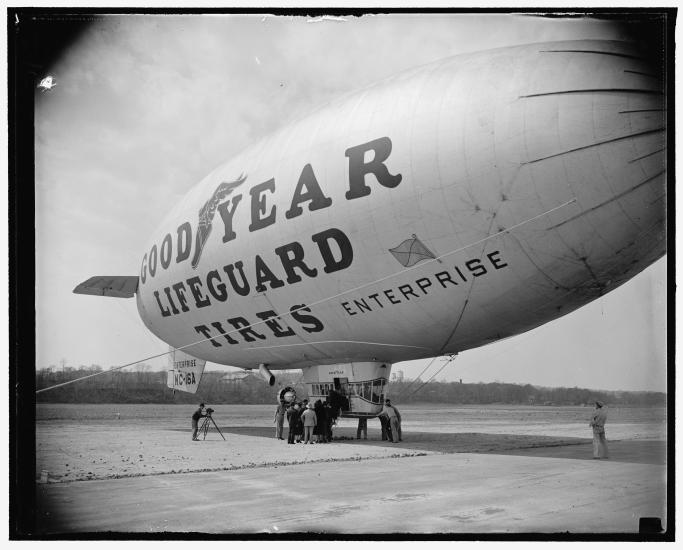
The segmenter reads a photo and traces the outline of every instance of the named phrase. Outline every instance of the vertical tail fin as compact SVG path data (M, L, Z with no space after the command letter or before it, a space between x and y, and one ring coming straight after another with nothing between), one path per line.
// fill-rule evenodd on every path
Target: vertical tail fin
M196 393L204 370L206 361L198 359L188 354L183 351L170 348L172 350L169 354L169 365L167 381L167 386L172 389L191 393Z

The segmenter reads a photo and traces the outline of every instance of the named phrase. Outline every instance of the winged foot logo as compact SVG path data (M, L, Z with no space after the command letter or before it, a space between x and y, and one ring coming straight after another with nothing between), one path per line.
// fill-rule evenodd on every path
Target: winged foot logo
M200 209L198 213L198 222L196 235L195 252L194 256L191 262L192 268L196 269L199 263L204 246L210 235L212 227L212 222L218 205L222 200L230 195L234 190L245 182L248 177L241 173L238 178L231 182L223 182L219 184L212 195Z

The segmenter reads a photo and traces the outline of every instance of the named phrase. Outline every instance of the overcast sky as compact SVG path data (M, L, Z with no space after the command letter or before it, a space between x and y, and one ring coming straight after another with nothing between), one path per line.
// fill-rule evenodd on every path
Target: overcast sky
M183 195L206 174L256 140L338 96L399 71L455 54L532 42L585 38L623 38L606 22L563 20L501 15L396 15L312 21L300 17L234 16L111 16L91 26L50 71L57 85L48 91L36 90L36 298L37 368L59 364L63 358L71 366L98 364L105 368L134 361L165 351L167 346L147 331L138 316L135 301L72 294L73 287L93 275L137 275L146 239ZM437 376L436 380L499 381L605 389L666 391L666 266L662 259L621 288L563 318L515 338L462 353ZM417 376L429 360L394 365L409 378ZM166 358L146 361L155 368L165 368ZM444 364L438 359L422 378L427 378Z

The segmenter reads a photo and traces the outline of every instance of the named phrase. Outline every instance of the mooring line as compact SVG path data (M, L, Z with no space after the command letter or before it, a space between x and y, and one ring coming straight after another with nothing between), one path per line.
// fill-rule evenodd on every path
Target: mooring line
M405 397L409 398L420 390L439 374L448 364L455 360L456 356L455 354L452 354L441 368L435 373L425 382L410 394Z
M399 394L396 399L400 399L410 388L431 366L434 362L439 356L435 356L415 379L412 380L408 386L399 392Z

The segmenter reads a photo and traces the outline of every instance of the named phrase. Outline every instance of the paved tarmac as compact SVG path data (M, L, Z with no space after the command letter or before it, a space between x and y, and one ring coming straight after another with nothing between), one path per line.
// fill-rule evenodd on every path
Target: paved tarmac
M578 460L592 460L592 439L588 438L537 436L510 434L410 432L400 444L394 446L391 441L380 441L380 430L369 429L367 440L355 440L355 429L341 428L335 430L335 436L341 437L346 445L395 447L403 451L454 453L469 452L557 458L568 458ZM666 441L648 439L646 440L620 440L607 442L613 461L666 465ZM261 437L268 439L272 436L272 429L268 427L226 427L221 428L225 434L245 435Z
M590 460L590 445L583 441L578 444L503 451L499 453L465 453L440 450L437 454L310 463L197 473L150 475L131 478L38 484L38 531L45 534L124 532L149 533L180 532L244 534L267 533L385 534L396 533L638 533L639 517L660 517L665 525L666 487L665 444L659 441L610 441L611 460ZM350 440L332 444L365 446L383 442L357 442ZM419 441L393 444L396 449L418 446Z

